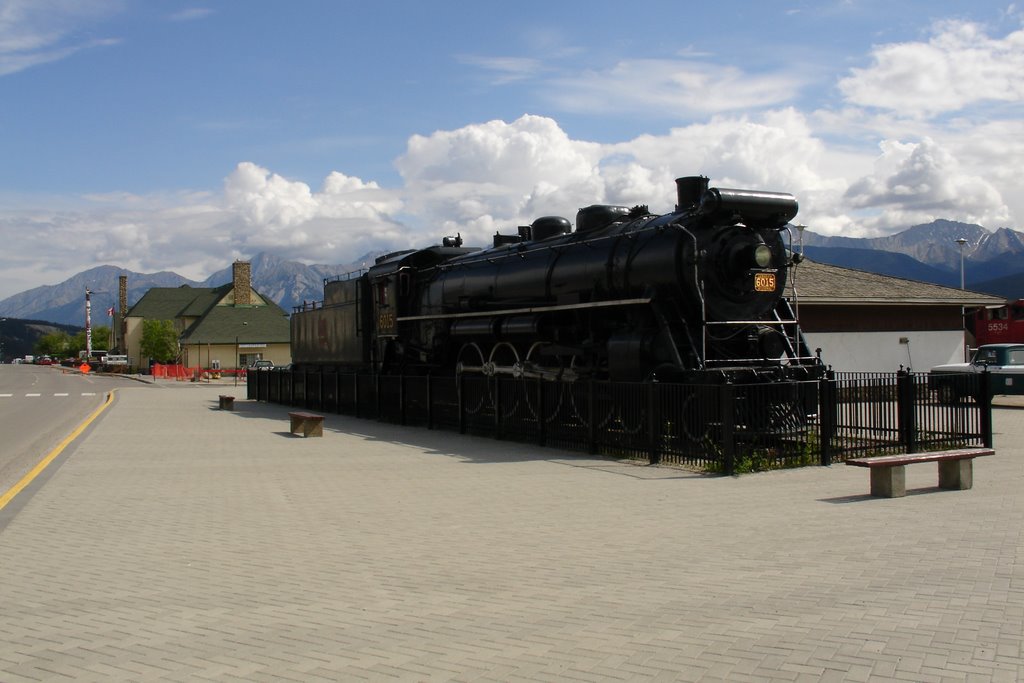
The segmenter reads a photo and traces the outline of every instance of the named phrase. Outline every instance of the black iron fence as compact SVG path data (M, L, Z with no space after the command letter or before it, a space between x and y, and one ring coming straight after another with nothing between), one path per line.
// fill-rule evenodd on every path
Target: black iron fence
M248 373L247 398L429 429L442 429L591 453L691 466L726 473L817 464L826 465L857 456L992 445L991 401L986 374L968 379L970 395L978 399L951 400L928 385L928 376L906 372L871 375L835 373L820 381L748 385L687 385L666 383L558 382L482 376L441 377L307 372L275 369Z

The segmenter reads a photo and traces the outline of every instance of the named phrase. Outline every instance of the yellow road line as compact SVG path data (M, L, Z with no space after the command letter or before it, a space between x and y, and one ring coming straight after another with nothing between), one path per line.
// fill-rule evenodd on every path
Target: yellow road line
M106 401L97 409L46 456L15 485L0 497L0 511L4 508L15 496L32 482L55 458L59 456L68 445L72 442L112 403L114 396L114 390L108 392Z

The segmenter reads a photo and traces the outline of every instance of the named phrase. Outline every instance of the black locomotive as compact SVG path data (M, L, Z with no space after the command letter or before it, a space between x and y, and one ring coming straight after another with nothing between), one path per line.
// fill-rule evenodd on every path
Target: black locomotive
M589 206L577 212L575 230L565 217L542 217L511 235L496 234L491 249L463 248L461 238L445 238L442 245L384 255L368 271L325 283L324 301L297 308L291 319L292 359L298 369L326 371L369 371L381 374L473 374L567 381L599 379L630 382L652 380L692 383L767 382L817 378L822 374L822 362L810 353L784 293L788 270L796 263L783 238L799 207L791 194L709 187L706 177L678 178L675 212L653 216L646 206Z

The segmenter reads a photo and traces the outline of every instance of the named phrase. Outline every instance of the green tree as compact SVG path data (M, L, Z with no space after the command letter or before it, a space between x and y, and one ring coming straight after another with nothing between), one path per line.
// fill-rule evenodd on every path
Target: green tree
M109 328L105 326L92 327L92 350L107 350L109 345ZM71 337L71 355L77 356L77 352L86 350L86 339L85 330L83 329Z
M142 324L142 335L140 343L140 349L144 358L149 358L161 362L173 361L178 355L178 336L174 328L173 320L144 320Z
M65 331L58 331L43 336L37 340L34 346L35 352L40 355L48 355L59 358L63 358L67 356L72 344L72 339Z

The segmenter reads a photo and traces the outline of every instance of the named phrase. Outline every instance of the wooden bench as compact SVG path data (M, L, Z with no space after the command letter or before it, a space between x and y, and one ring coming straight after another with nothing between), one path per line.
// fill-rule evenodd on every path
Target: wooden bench
M223 395L219 395L219 409L224 410L233 410L234 400L234 396Z
M323 433L323 424L324 416L305 412L290 412L290 432L294 434L301 429L303 436L307 437L311 436L322 437Z
M974 457L994 455L994 450L986 448L969 448L963 449L850 459L846 461L847 465L870 468L870 491L872 496L883 497L901 497L906 495L905 478L905 465L924 462L938 462L939 486L944 489L965 490L972 488L973 482L973 461Z

